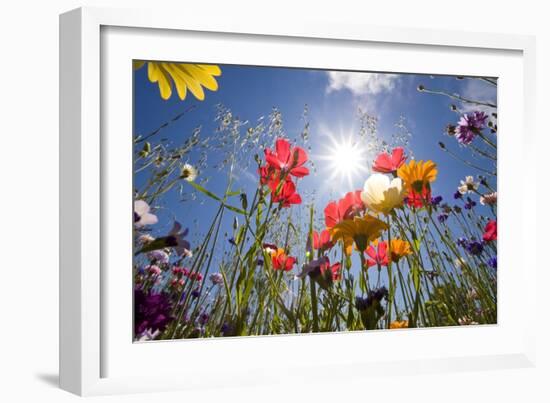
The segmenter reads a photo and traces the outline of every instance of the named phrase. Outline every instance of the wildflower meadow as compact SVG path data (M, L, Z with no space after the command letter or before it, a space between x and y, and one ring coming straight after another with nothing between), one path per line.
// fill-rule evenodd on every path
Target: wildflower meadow
M134 93L133 263L134 341L291 334L497 324L497 80L493 78L332 71L286 68L137 61L133 65Z

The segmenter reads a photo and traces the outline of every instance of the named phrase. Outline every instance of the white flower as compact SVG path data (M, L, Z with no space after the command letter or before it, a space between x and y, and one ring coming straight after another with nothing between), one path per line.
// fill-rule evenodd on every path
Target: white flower
M193 182L196 178L197 176L197 172L196 168L191 165L186 163L182 168L181 173L181 178L189 182Z
M395 178L391 180L388 176L378 173L374 173L365 182L363 191L361 193L361 200L370 208L378 212L387 214L394 208L401 205L406 194L406 190L404 189L402 180L399 178Z
M149 213L150 207L145 201L141 200L136 200L134 203L134 225L139 228L145 225L155 224L159 221L156 215Z
M493 205L497 203L497 192L492 192L494 193L489 193L484 195L480 197L480 204L483 205Z
M479 183L475 181L473 176L466 176L465 180L461 180L460 182L461 184L458 188L459 193L463 194L470 193L477 190L479 186Z

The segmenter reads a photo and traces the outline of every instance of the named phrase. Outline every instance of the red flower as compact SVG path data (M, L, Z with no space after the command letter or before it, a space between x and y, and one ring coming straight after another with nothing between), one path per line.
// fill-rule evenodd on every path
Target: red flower
M431 190L428 186L424 186L420 194L411 187L408 192L406 199L406 203L411 207L420 208L430 203L431 201Z
M270 182L275 181L278 179L278 175L276 171L272 168L266 165L264 166L259 167L258 172L258 173L260 177L260 183L263 185L268 185Z
M369 258L367 258L367 268L375 265L386 266L388 265L389 259L387 252L387 243L384 241L375 243L375 246L369 246L365 252Z
M291 148L290 143L285 139L280 138L275 141L275 152L268 148L265 151L265 158L268 166L276 170L286 172L295 177L303 177L309 174L309 169L303 166L307 160L307 154L302 148L298 147Z
M372 169L377 172L384 173L393 173L406 161L407 157L404 153L404 148L398 147L393 149L391 155L388 153L383 153L379 154L374 163Z
M483 240L486 242L494 241L497 240L497 221L495 220L490 220L486 225L485 229L485 233L483 235Z
M340 222L346 219L350 219L365 209L365 206L361 199L361 189L353 192L348 192L343 198L336 202L329 202L324 210L325 218L325 225L330 229Z
M272 198L273 202L281 203L281 207L289 207L293 204L300 204L302 201L301 197L296 191L296 186L288 176L283 185L278 190L280 181L272 181L268 184L272 192Z
M326 263L321 264L320 267L320 272L322 276L326 279L330 281L337 281L341 280L341 275L340 270L342 265L338 262L332 265L330 265L330 263L327 257Z
M330 249L334 244L335 243L331 241L330 232L327 228L319 233L315 231L313 231L313 248L317 250L320 249L325 249L323 250Z
M288 256L282 248L278 248L275 252L272 253L272 265L274 270L279 270L290 271L296 262L296 257Z

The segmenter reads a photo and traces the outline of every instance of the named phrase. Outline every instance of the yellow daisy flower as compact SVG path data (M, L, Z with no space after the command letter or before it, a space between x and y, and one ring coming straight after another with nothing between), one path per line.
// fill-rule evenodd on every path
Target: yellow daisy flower
M392 262L397 262L403 257L412 254L411 245L406 241L399 239L391 239L390 244L390 257Z
M421 192L425 186L429 186L430 183L435 181L438 171L434 162L430 160L422 161L411 160L408 164L403 164L397 171L397 175L405 182L405 186L412 189L417 192Z
M366 250L369 243L380 237L382 231L388 228L384 222L370 215L366 215L363 217L354 217L353 219L343 220L331 229L331 234L333 241L337 241L341 239L344 243L347 255L351 254L352 247L354 243L357 249L362 252Z
M218 83L214 77L221 76L221 69L216 65L157 62L134 61L133 65L136 70L147 64L148 70L148 77L151 82L158 83L161 97L166 101L172 96L172 84L174 84L179 97L183 101L186 97L188 89L198 100L204 100L205 95L203 87L215 92L218 88Z
M406 320L402 320L404 321L394 321L390 323L390 329L394 329L407 328L409 327L409 322Z

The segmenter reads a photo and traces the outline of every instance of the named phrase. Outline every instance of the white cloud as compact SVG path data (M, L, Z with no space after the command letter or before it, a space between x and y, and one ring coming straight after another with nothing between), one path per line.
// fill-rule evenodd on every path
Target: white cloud
M327 88L327 92L338 91L344 89L350 90L355 96L366 95L374 95L386 91L390 91L394 88L398 75L393 74L375 73L351 72L345 72L332 71L327 72L329 80Z
M497 100L497 87L478 79L466 79L468 80L461 95L468 99L488 103L496 104ZM461 110L463 113L467 113L475 111L482 111L489 115L497 110L494 108L483 105L478 105L464 102L461 106Z

